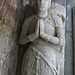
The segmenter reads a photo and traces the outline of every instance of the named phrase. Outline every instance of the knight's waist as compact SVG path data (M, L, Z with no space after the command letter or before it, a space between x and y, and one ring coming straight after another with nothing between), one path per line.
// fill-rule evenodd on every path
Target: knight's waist
M49 46L48 44L48 46L44 45L32 44L31 46L35 48L39 51L45 51L56 50L60 51L60 47Z
M32 45L36 45L40 46L38 45L43 46L50 46L48 47L54 46L58 46L60 45L56 45L46 41L40 38L38 38L32 42L31 43Z

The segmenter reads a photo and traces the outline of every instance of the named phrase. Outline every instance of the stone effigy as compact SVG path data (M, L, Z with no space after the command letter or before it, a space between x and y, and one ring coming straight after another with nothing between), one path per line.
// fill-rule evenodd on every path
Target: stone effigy
M22 29L19 40L19 44L25 44L29 42L31 43L24 55L22 65L21 71L21 75L64 75L64 55L65 39L65 12L66 12L64 7L56 3L51 3L51 0L37 0L37 14L34 15L27 18L27 20L26 18L22 27Z

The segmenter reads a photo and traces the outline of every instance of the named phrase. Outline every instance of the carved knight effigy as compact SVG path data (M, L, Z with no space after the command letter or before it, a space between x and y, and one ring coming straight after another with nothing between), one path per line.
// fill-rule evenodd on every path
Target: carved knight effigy
M56 3L51 3L51 0L37 0L37 8L38 6L37 11L38 9L37 14L34 15L27 18L27 20L26 18L22 27L22 29L19 40L19 44L25 44L29 42L31 43L24 55L21 69L21 75L64 75L64 55L65 39L65 8L62 6Z

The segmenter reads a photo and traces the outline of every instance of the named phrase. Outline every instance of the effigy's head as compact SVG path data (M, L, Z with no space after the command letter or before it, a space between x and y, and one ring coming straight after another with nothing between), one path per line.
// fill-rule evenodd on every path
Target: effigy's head
M37 5L39 10L46 10L50 7L51 3L51 0L37 0Z

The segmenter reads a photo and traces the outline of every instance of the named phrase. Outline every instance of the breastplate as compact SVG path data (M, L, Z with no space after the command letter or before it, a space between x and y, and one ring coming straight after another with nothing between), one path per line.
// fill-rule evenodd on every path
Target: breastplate
M44 21L44 29L45 33L49 34L50 35L55 35L55 25L53 20L51 16L51 13Z
M51 24L46 21L45 23L44 21L44 32L50 35L55 35L55 27L51 25Z

